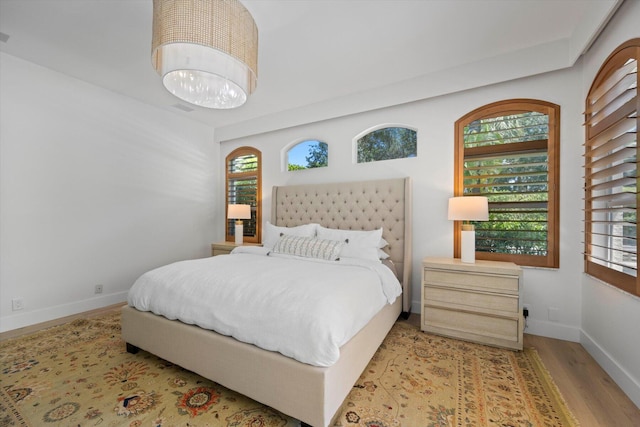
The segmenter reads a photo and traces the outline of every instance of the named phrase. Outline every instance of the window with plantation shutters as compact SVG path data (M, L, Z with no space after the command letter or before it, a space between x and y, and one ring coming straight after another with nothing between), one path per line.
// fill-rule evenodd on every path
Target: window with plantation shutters
M640 297L640 284L637 273L637 261L638 235L636 214L638 201L637 145L638 113L640 102L638 95L638 61L640 57L640 39L633 39L618 47L603 64L591 87L586 100L585 119L586 132L585 155L585 271L589 274Z
M261 242L261 154L259 150L249 147L241 147L230 153L226 158L226 205L233 204L247 204L251 206L251 219L243 219L243 227L244 241L256 243ZM235 220L227 217L226 224L226 240L232 242L235 238Z
M515 99L493 103L474 110L457 121L456 128L454 196L487 196L489 208L489 220L474 222L476 233L476 259L509 261L522 265L557 268L559 264L558 232L559 204L558 182L559 178L559 106L544 101L525 99ZM456 221L454 225L454 256L460 256L462 222Z

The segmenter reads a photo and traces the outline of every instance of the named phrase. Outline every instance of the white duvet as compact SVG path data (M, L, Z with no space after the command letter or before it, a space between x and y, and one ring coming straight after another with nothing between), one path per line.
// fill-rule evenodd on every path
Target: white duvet
M392 303L401 293L401 286L390 269L378 262L344 258L339 261L322 261L270 254L264 248L239 247L231 254L202 259L178 262L152 270L142 275L134 284L129 293L128 302L130 306L215 331L315 366L330 366L338 360L340 347L348 341L386 304Z

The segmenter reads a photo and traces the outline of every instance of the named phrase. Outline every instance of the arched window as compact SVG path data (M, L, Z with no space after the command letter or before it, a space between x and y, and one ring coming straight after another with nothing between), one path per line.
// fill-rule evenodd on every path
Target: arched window
M488 104L471 112L455 122L455 139L454 196L472 195L487 196L489 203L489 221L474 222L476 230L476 259L509 261L522 265L559 268L559 177L560 107L544 101L525 99L514 99ZM455 221L454 226L454 256L459 257L461 250L461 221Z
M640 55L640 38L635 38L621 45L607 58L595 78L586 99L585 118L586 133L585 154L585 272L636 296L640 296L640 283L637 272L637 257L639 236L637 226L638 183L637 160L637 131L640 125L638 87L638 63Z
M286 160L287 170L290 171L315 168L328 166L328 144L322 141L309 139L298 142L286 151Z
M412 157L417 157L417 132L413 129L401 126L393 126L385 125L384 127L380 127L368 130L356 137L356 163L362 163Z
M244 241L256 243L261 242L261 151L251 147L241 147L230 153L226 158L226 207L230 204L247 204L251 206L251 219L243 220L243 227ZM235 219L229 219L226 215L225 239L232 242L235 238Z

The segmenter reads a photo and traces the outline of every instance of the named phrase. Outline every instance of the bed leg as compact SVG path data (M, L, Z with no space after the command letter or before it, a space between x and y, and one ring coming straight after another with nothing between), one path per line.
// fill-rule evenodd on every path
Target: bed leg
M126 351L131 354L136 354L138 353L140 349L136 346L129 343L126 343Z

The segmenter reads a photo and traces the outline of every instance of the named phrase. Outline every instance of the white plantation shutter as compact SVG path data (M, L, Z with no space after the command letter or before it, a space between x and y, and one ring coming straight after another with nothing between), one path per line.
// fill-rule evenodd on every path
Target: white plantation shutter
M617 48L605 62L594 80L586 101L585 120L586 132L585 155L585 272L635 295L640 295L640 286L637 273L637 259L638 235L636 215L638 200L637 146L638 112L640 105L638 94L638 60L640 56L640 39L634 39Z
M476 233L476 258L483 259L511 261L523 265L558 267L558 183L559 106L541 101L521 99L497 102L477 109L456 122L456 154L455 195L486 196L489 202L489 221L474 222ZM460 223L455 223L454 255L458 257Z
M226 204L247 204L251 206L251 219L243 220L243 227L244 241L249 242L259 243L261 236L261 151L248 147L243 147L235 150L226 157ZM235 237L235 219L227 219L225 235L227 241L233 241Z

